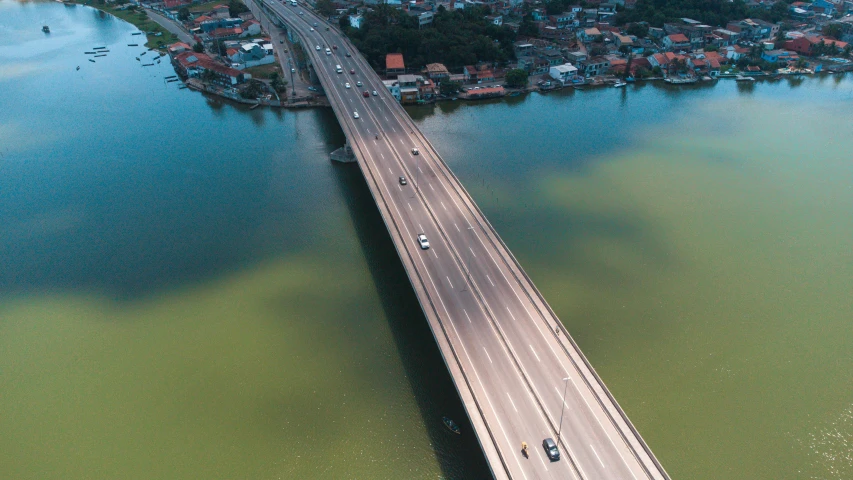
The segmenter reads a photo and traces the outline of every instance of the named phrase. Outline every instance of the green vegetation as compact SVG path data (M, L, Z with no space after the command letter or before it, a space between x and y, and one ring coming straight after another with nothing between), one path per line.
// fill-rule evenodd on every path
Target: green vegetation
M140 30L146 33L147 39L145 46L151 48L159 48L165 45L177 42L179 39L173 34L162 27L157 23L149 19L147 13L143 8L132 5L126 9L122 10L116 9L113 5L107 4L102 0L76 0L76 3L93 7L101 11L112 15L134 25Z
M360 29L351 28L346 21L340 22L346 33L375 69L384 70L386 53L403 53L407 67L419 68L429 63L439 62L444 64L450 69L460 69L464 66L482 61L504 63L514 58L513 45L516 35L508 26L495 26L484 18L489 13L488 9L480 7L467 7L463 10L450 12L439 6L432 25L419 28L418 19L387 5L379 4L371 12L367 13Z
M249 8L240 0L230 0L228 4L229 10L229 15L233 18L237 18L241 13L250 12Z
M282 72L281 73L281 68L276 62L271 64L263 65L252 67L246 68L244 71L247 73L251 74L253 78L273 80L276 76L280 77Z
M645 21L656 27L662 27L664 23L677 21L685 17L694 19L713 26L725 26L728 22L745 18L755 18L777 23L788 16L787 10L790 2L786 0L779 0L769 11L762 8L749 8L743 0L724 1L704 0L638 0L635 9L625 9L618 12L614 19L615 25L623 25L628 23Z
M204 51L204 45L202 44L203 43L197 42L193 45L193 51L197 53L203 53Z
M193 13L202 13L211 11L214 6L223 2L215 0L209 2L194 4L189 7L189 11Z
M322 15L328 17L336 13L336 8L331 0L318 0L316 3L316 10Z
M186 7L181 7L178 11L177 18L179 21L183 22L188 20L190 16L190 12L188 8Z
M454 95L459 92L461 88L461 84L459 82L451 81L442 81L439 86L441 94L447 96Z
M528 72L523 69L512 69L507 72L506 77L506 83L511 87L525 87L528 82Z

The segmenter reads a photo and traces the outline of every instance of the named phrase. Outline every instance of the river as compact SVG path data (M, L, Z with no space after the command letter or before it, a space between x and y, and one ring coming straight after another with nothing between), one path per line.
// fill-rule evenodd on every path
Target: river
M167 63L142 68L132 26L84 7L0 1L0 433L0 477L12 479L167 478L484 478L488 473L475 438L449 435L439 423L443 414L464 422L464 412L358 168L330 163L327 154L345 140L330 111L249 111L164 82L173 72ZM853 434L853 306L850 301L853 186L850 77L822 77L744 85L729 82L676 89L653 85L526 96L476 104L448 103L409 111L474 196L674 478L850 478ZM87 61L94 46L108 46L109 56Z

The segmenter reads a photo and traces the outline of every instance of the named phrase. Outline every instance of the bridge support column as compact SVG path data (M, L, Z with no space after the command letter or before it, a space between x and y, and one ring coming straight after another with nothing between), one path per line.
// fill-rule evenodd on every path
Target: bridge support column
M330 160L342 163L353 163L357 161L347 139L347 143L342 147L330 153Z

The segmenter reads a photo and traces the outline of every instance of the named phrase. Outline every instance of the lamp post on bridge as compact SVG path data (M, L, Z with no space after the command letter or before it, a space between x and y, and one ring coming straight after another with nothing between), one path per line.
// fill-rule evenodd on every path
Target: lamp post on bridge
M558 430L556 443L559 446L563 416L565 407L565 400L568 383L569 377L563 379L565 383L563 396L561 408L561 415Z

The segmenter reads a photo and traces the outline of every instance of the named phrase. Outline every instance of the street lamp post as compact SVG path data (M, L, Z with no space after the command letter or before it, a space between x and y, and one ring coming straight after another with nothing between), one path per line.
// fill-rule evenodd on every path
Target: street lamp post
M565 406L565 398L568 384L569 376L563 379L565 383L563 396L561 408L561 415L558 430L556 443L559 445L560 439L562 422Z

